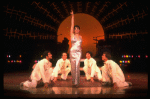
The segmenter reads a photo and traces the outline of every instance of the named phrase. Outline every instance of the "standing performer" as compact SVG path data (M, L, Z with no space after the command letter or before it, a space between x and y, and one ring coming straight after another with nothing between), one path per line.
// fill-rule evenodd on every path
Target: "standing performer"
M45 58L39 61L36 65L35 67L34 65L34 68L32 72L30 77L31 79L31 81L27 80L27 81L21 83L20 85L23 86L31 88L35 88L37 85L38 81L40 81L42 77L43 84L44 82L44 87L47 88L48 88L49 83L51 83L51 81L50 81L53 70L52 67L52 62L51 64L50 59L52 59L52 55L50 51L46 51L43 53L43 57L45 57Z
M80 29L81 28L77 25L74 26L74 15L72 10L70 14L72 15L71 24L70 37L71 35L71 43L72 45L70 50L70 54L71 68L72 82L72 83L74 87L78 87L80 74L80 66L81 52L82 37L82 36L79 35Z
M84 65L83 69L85 73L86 79L87 80L91 80L91 82L94 82L94 76L96 76L100 82L101 80L102 82L102 77L101 72L96 63L96 62L92 57L92 52L88 51L86 53L86 59L84 61Z

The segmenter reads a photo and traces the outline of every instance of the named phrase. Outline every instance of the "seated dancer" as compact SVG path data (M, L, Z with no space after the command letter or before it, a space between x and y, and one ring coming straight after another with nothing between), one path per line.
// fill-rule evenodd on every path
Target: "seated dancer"
M71 66L70 62L67 58L67 53L63 52L65 53L62 53L62 58L58 60L52 74L52 79L54 79L53 82L55 83L57 81L58 75L59 73L63 74L61 75L61 79L66 80L69 72L71 71Z
M102 85L113 85L114 88L123 87L128 86L133 84L130 82L125 82L125 78L123 72L117 63L116 64L113 60L109 60L111 59L111 54L108 52L103 52L102 59L104 62L104 66L102 68Z
M83 69L85 73L86 79L87 80L91 80L91 82L94 82L94 78L93 80L94 74L98 79L100 82L102 79L101 72L96 63L96 62L92 57L92 52L88 51L86 53L86 59L84 61L84 65Z
M27 81L21 83L20 85L23 86L27 87L34 88L37 86L38 81L40 81L42 77L43 84L44 82L44 87L47 88L48 88L49 83L51 83L50 78L51 80L51 75L53 71L52 66L52 62L51 64L50 59L52 59L52 55L50 51L46 51L43 53L43 57L45 57L45 58L39 61L36 65L36 67L34 64L33 68L34 68L32 72L30 77L31 79L31 81L27 80Z

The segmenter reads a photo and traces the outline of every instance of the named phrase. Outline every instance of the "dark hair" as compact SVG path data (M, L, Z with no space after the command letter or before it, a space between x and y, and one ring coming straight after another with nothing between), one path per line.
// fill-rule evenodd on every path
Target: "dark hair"
M92 52L88 51L85 53L89 53L91 57L93 56Z
M43 56L45 58L47 58L45 57L49 55L47 54L52 52L49 51L44 51Z
M80 27L77 25L75 25L74 28L75 31L75 27L79 28L80 31Z
M66 53L67 55L67 52L63 52L62 53L63 56L63 53Z
M102 53L106 55L105 56L109 59L111 59L111 54L109 52L106 51Z

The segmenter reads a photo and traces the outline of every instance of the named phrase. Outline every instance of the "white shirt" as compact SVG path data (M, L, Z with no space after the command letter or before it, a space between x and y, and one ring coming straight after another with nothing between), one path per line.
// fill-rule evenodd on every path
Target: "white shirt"
M69 60L68 59L64 60L62 58L58 60L54 69L54 73L56 69L57 70L59 70L57 71L62 70L68 68L71 68L71 65ZM67 66L68 66L69 67L67 67Z
M117 82L118 80L122 82L125 82L125 78L122 70L121 69L118 64L111 60L107 60L104 64L104 66L106 66L107 71L110 76L112 77L113 83Z
M45 59L40 60L36 65L33 71L32 70L31 79L37 80L37 81L41 79L41 77L44 83L49 82L48 80L47 82L47 77L46 79L45 74L48 69L52 68L52 63L48 61L48 60L44 58Z
M95 60L92 58L88 59L85 59L84 62L84 68L89 68L90 69L91 67L91 77L94 77L95 72L96 72L100 71L97 65ZM89 60L89 64L88 66L88 62Z

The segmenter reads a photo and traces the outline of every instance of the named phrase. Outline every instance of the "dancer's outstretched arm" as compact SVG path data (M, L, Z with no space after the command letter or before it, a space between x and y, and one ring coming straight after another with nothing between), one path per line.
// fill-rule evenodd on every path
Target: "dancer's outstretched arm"
M74 36L73 30L74 28L74 14L72 10L70 13L72 15L71 22L71 26L70 35L72 39Z

